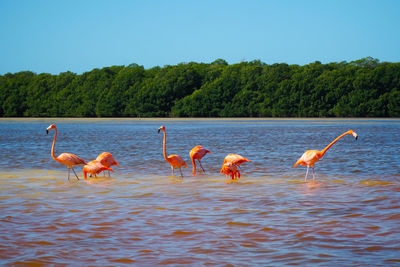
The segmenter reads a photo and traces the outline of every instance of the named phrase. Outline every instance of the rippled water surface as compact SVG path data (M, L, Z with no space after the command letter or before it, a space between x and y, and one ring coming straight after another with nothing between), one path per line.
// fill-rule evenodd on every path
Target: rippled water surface
M0 265L32 264L57 265L136 265L141 266L164 265L198 265L274 266L298 264L304 266L382 265L395 266L400 264L400 120L316 120L152 121L116 120L72 121L43 119L34 121L26 120L0 121L0 149L2 158L0 162ZM46 129L54 121L59 130L55 149L56 155L65 152L73 153L88 161L104 151L111 152L120 164L110 178L101 174L96 178L67 181L67 168L50 157L54 131L46 135ZM305 166L291 167L306 149L321 150L339 135L350 129L359 134L358 142L349 134L334 145L316 165L316 182L304 182ZM241 165L241 180L232 183L219 173L224 157L229 153L238 153L254 161ZM162 134L157 134L157 129L164 124L167 130L167 154L181 154L190 168L183 170L184 178L172 177L169 165L164 160L162 154ZM189 150L196 145L201 145L211 151L202 161L206 174L192 176ZM77 173L82 179L82 166L76 166Z

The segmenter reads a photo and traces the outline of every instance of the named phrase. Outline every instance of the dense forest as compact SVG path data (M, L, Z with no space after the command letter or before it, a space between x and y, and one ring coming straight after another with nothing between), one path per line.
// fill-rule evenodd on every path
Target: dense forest
M226 61L219 59L211 63L183 63L172 66L156 67L148 69L136 64L107 67L79 74L66 72L55 75L44 73L38 74L28 71L7 74L0 76L0 117L400 117L400 63L388 63L369 57L357 61L323 64L316 62L303 66L280 63L269 65L257 60L229 65Z

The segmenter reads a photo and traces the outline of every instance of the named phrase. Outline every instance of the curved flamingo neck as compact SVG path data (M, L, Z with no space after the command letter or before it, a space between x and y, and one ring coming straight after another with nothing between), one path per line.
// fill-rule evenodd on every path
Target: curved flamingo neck
M163 146L163 154L166 161L168 161L167 155L166 152L166 132L164 129L163 133L164 131Z
M339 136L334 140L326 147L321 151L321 157L325 154L328 149L340 139L346 135L351 133L350 132L346 132L344 133L343 134Z
M54 160L57 160L54 154L54 149L57 136L57 128L54 128L55 132L55 134L53 142L51 151L51 155Z

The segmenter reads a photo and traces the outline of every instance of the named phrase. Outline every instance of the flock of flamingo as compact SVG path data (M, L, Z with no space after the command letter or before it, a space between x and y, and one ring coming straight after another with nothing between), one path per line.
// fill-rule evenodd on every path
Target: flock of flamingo
M84 179L87 179L87 173L91 176L95 176L101 172L107 170L113 172L110 166L118 166L118 162L113 157L111 153L105 152L101 153L96 159L87 163L86 161L71 153L63 153L56 157L54 154L54 149L57 136L57 130L56 125L52 124L46 129L47 135L51 129L55 130L54 138L51 151L51 156L54 160L67 166L68 170L68 181L70 178L70 170L71 168L78 180L80 179L73 168L74 165L84 165L83 170ZM297 165L302 165L307 166L307 171L305 177L305 181L307 181L310 166L312 167L313 175L313 181L315 181L315 176L314 167L315 163L319 161L331 146L347 134L353 135L357 141L357 133L352 130L349 130L339 136L321 151L315 150L306 150L293 166L294 169ZM252 161L238 154L228 154L225 158L220 172L231 178L233 180L240 178L239 165L245 162L252 162ZM173 177L174 175L174 169L178 167L182 178L183 178L181 167L188 167L181 156L175 154L167 156L166 149L166 131L165 126L161 126L158 130L158 134L162 130L164 135L163 142L163 152L164 158L171 166ZM190 152L190 155L193 167L192 175L196 175L196 165L195 160L199 161L198 162L204 174L206 172L201 164L201 160L206 154L211 152L199 145L194 147Z

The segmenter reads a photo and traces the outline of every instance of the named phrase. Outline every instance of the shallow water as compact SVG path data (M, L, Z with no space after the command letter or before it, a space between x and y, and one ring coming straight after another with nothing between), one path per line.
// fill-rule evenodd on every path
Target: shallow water
M394 266L400 264L400 120L342 120L176 121L71 121L55 120L59 132L55 150L57 155L63 152L73 153L89 161L104 151L111 152L120 164L110 178L102 176L79 181L72 177L68 182L66 167L52 160L50 152L54 131L46 135L45 130L52 121L43 119L34 121L0 121L0 147L2 155L0 178L0 265L32 264L59 265L224 265L228 264L244 266L264 265L379 265ZM358 142L351 136L346 136L334 145L316 165L316 182L304 182L305 166L291 167L306 149L322 149L339 135L349 129L355 130L359 136ZM241 179L233 183L218 172L227 153L238 153L254 161L241 165ZM171 176L170 167L162 157L162 135L156 131L163 124L167 129L167 154L180 154L188 165L189 169L183 169L184 179ZM213 151L201 160L207 173L192 177L189 150L197 144ZM82 178L82 167L75 167L78 174Z

